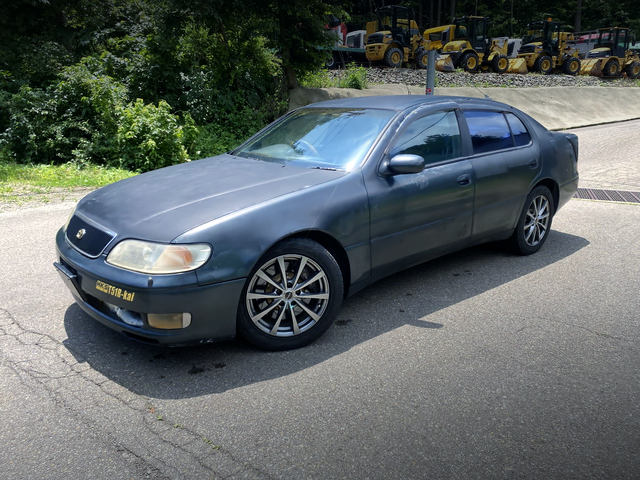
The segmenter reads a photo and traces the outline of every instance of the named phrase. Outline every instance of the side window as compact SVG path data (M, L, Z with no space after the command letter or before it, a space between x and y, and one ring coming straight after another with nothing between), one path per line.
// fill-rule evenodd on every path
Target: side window
M524 125L520 119L511 113L505 113L510 129L515 141L515 146L522 146L527 145L531 142L531 137L529 133Z
M454 111L448 111L431 114L416 120L406 129L399 136L391 150L391 156L402 154L414 154L423 157L426 163L430 164L459 157L461 153L461 138L457 118Z
M514 142L508 125L504 115L500 112L489 111L467 110L465 114L469 129L475 154L484 153L514 147Z

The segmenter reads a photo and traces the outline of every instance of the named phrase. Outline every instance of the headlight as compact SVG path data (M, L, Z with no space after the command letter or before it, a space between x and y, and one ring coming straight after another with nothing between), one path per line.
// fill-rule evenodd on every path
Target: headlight
M209 259L211 252L211 246L204 244L176 245L172 244L160 244L136 240L124 240L116 245L107 257L107 263L126 269L149 274L171 274L194 270L200 267Z

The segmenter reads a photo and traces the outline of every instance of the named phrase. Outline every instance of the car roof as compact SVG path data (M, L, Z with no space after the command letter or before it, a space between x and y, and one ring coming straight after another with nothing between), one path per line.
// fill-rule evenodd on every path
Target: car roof
M420 106L424 106L431 105L437 108L440 105L450 105L453 103L461 107L488 107L509 110L514 108L505 104L486 98L463 97L453 96L415 95L389 95L387 96L374 96L354 97L324 101L310 105L307 107L354 108L371 108L386 109L396 111L402 111Z

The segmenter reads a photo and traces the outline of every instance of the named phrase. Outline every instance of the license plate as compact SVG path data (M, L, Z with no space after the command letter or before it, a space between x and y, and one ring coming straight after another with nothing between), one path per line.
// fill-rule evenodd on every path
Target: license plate
M69 289L73 295L79 298L84 302L88 301L84 293L80 287L80 280L78 275L74 273L69 269L60 263L54 262L54 267L56 268L62 279Z

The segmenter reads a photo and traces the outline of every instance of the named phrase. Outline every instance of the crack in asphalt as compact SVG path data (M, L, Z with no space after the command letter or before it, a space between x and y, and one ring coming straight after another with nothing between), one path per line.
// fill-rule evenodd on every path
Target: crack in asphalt
M90 432L102 432L96 438L131 462L142 478L181 478L187 474L172 464L170 459L179 457L183 465L189 467L189 477L194 478L200 475L223 479L249 473L254 478L271 478L267 473L236 458L233 454L193 429L184 427L177 422L165 417L152 404L151 399L138 394L128 399L123 394L128 391L94 371L83 356L65 346L49 335L23 328L8 310L0 308L0 352L6 365L19 377L23 374L27 375L41 386L51 400ZM123 418L122 410L117 407L124 407L137 418L137 424L142 427L157 444L147 442L133 446L123 445L118 430L118 424L113 422L113 418ZM134 433L135 423L127 422L124 427ZM103 423L95 416L97 412L102 413ZM219 469L222 463L227 472L223 474ZM145 436L133 435L136 439L149 437ZM34 365L34 358L38 359L39 365ZM194 467L198 467L199 473L193 471ZM92 387L98 390L96 397ZM113 402L105 402L105 396Z

